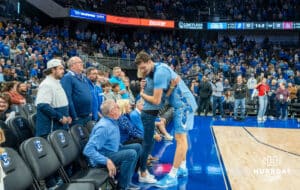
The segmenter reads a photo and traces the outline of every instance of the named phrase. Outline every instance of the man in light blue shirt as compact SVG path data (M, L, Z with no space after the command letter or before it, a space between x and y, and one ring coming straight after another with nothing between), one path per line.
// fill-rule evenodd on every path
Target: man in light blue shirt
M83 151L83 154L88 158L89 162L92 167L96 167L100 165L106 165L110 176L111 177L115 176L117 171L116 166L119 168L120 172L118 180L118 189L125 189L129 188L132 189L131 179L133 175L136 164L141 152L141 144L120 145L120 133L119 128L117 124L117 120L120 116L121 112L118 106L114 100L105 100L101 106L101 110L103 115L99 122L97 122L90 135L90 138Z

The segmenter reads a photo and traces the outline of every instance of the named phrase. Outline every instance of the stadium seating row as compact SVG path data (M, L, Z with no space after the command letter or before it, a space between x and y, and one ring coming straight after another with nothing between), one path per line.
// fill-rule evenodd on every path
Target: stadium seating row
M52 132L48 137L48 141L41 137L32 137L26 138L26 135L30 136L28 127L26 130L24 136L17 138L19 140L14 144L10 142L7 145L11 144L11 147L5 147L5 152L0 155L1 160L1 164L7 176L4 181L5 189L23 190L28 189L43 189L42 185L44 180L58 172L64 182L58 189L98 189L104 186L106 187L103 189L112 189L115 185L112 180L108 180L108 174L105 168L89 168L81 152L88 140L89 136L89 132L85 126L75 125L69 131L59 130ZM10 131L11 134L16 135L13 131L2 122L1 125L5 132ZM19 116L15 120L27 120ZM19 145L20 156L15 148L19 146L16 145ZM72 168L72 172L66 171L68 168Z

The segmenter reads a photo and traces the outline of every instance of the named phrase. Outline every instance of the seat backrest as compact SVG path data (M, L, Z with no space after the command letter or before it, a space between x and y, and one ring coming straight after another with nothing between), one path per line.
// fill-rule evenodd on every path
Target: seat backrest
M66 166L70 164L78 158L80 153L78 148L70 134L67 131L63 130L55 130L57 131L53 131L48 137L48 140L52 146L56 154L60 161L63 166Z
M78 147L79 147L80 151L81 152L82 152L89 139L89 133L87 128L82 126L83 125L75 125L71 127L69 131L75 142Z
M20 116L22 111L21 112L22 108L22 105L18 105L14 104L10 106L11 111L14 111L16 116Z
M16 150L18 149L18 145L19 145L17 141L16 140L17 138L13 131L4 123L6 122L0 121L0 127L4 132L5 140L6 141L1 144L0 143L1 147L8 147L12 148Z
M91 133L92 130L96 123L95 121L91 120L86 123L86 128L87 128L89 133Z
M300 103L291 103L291 107L295 110L300 110Z
M33 173L35 178L38 180L42 180L51 175L59 169L60 165L59 161L53 149L46 139L45 139L41 137L33 137L31 138L26 140L21 144L20 148L20 152L25 161L28 163Z
M4 148L5 151L1 154L0 155L1 164L4 172L5 172L6 176L4 179L4 189L11 190L24 190L31 186L32 183L33 185L33 178L30 170L23 160L16 151L11 148L7 147Z
M8 122L8 126L13 132L17 138L17 143L20 144L25 140L31 137L33 137L33 132L31 128L30 127L28 120L23 117L19 116L16 116L16 117L9 120Z
M36 112L31 114L30 115L28 119L30 127L33 131L33 134L35 134L35 130L36 120L37 113Z
M36 111L36 108L34 104L26 104L22 106L20 112L21 116L22 116L27 119L29 119L30 115L36 113L37 109Z

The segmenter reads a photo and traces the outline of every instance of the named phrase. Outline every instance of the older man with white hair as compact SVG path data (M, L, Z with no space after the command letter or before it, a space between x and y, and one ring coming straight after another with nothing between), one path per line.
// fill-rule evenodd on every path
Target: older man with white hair
M67 95L69 103L69 107L70 115L72 118L72 125L79 124L84 125L91 120L92 112L92 96L90 92L89 84L88 83L88 79L83 74L84 66L83 62L80 57L74 56L76 57L71 57L68 61L68 66L69 70L67 74L62 78L61 82L64 89Z
M89 140L84 149L83 154L88 158L89 162L92 167L97 167L101 165L106 165L110 176L112 177L116 175L118 166L120 173L118 179L118 189L122 190L135 189L139 189L139 187L131 183L131 179L142 149L140 144L120 145L120 132L119 127L117 121L121 114L120 109L118 105L115 101L110 99L103 102L101 106L101 110L103 115L99 122L97 122L90 135Z

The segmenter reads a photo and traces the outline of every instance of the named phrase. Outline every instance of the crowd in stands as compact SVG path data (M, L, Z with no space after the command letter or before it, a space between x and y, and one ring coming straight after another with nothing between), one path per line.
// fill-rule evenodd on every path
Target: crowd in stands
M113 56L131 60L135 58L136 52L144 49L152 56L155 61L162 61L167 63L173 67L176 72L180 74L187 84L192 85L191 81L200 82L204 75L211 84L217 79L222 78L225 91L221 94L222 98L226 91L232 87L235 82L238 75L242 75L245 82L252 77L257 79L262 76L266 77L269 86L272 82L278 84L283 81L287 84L296 86L300 85L299 76L300 65L299 56L299 49L294 47L284 48L279 45L269 42L267 38L260 44L255 41L243 36L237 36L235 40L226 36L217 41L211 41L203 39L197 40L191 37L186 37L181 34L174 32L138 32L119 34L113 31L108 34L90 30L70 32L68 27L49 26L43 27L38 23L36 18L32 19L26 18L23 23L18 24L13 22L3 23L3 27L0 30L0 62L2 71L0 75L0 81L18 81L26 83L30 87L29 92L36 88L40 79L43 78L43 70L45 69L47 61L55 57L61 57L66 61L70 57L77 55L81 56L85 56L84 52L87 46L94 47L88 50L95 56L100 57ZM133 103L133 97L138 93L135 84L135 76L129 76L126 80L127 91L130 83L133 83L132 89L132 93L130 102ZM105 88L108 84L103 83L103 90L106 96L116 96L108 91ZM195 85L195 94L199 100L199 92L197 85ZM109 77L109 73L102 72L103 77ZM85 63L86 67L93 66L93 63ZM114 92L116 87L114 83L111 90ZM248 88L254 89L253 85ZM206 103L204 107L208 107Z
M144 131L142 126L137 126L133 118L139 117L140 111L138 104L135 110L132 112L132 107L135 102L135 97L132 93L130 88L128 79L119 67L114 68L112 75L109 79L104 77L96 68L90 67L84 72L83 61L78 56L74 56L67 60L68 73L64 74L64 67L62 58L55 58L48 61L43 71L46 76L39 85L34 106L36 106L35 119L34 124L29 128L27 118L20 116L20 112L16 109L22 109L27 103L27 84L16 81L4 83L6 88L4 88L0 98L1 118L10 128L23 129L22 133L17 133L18 137L18 143L22 143L25 140L33 136L46 138L50 136L54 136L55 132L60 133L58 130L68 130L71 126L76 127L77 125L84 127L91 121L97 122L85 147L83 153L89 162L90 166L95 167L106 165L111 177L115 176L117 172L115 165L120 168L120 174L118 178L118 189L127 189L130 185L130 189L140 189L131 184L131 178L134 172L135 166L140 154ZM170 116L159 122L163 119L158 118L157 125L157 129L160 133L152 137L159 141L164 137L167 141L174 138L169 135L165 128ZM61 186L61 178L57 179L55 174L46 179L46 187L52 187ZM104 96L107 94L102 93L102 84L108 84L108 89L111 85L117 87L112 91L107 91L112 96ZM64 139L66 134L58 134ZM70 172L73 173L75 169L70 168ZM109 131L100 131L103 129L109 129ZM1 128L6 124L1 123ZM154 158L149 155L149 160ZM66 140L61 139L63 144ZM134 116L134 111L138 114ZM12 143L9 139L7 143Z
M215 16L221 17L223 19L234 21L286 21L299 19L299 14L300 2L296 0L283 1L277 0L268 1L254 0L243 1L239 0L214 1L200 0L187 0L183 1L175 0L140 1L123 0L113 1L102 1L88 0L84 3L76 4L69 4L64 1L56 0L64 6L72 6L78 8L123 16L140 17L145 18L168 19L186 21L207 21Z
M296 0L285 1L275 0L268 1L252 0L247 1L235 0L229 0L225 1L218 1L220 7L223 7L223 12L221 8L219 14L225 17L229 20L242 21L284 21L295 20L299 19L299 14L297 13L300 7L300 2Z
M258 107L255 114L259 122L264 122L267 116L284 120L291 116L288 112L288 104L298 104L300 99L300 62L299 57L300 49L296 47L284 48L277 44L270 43L267 39L260 43L242 36L238 36L234 39L225 36L219 40L196 39L192 37L187 37L174 31L136 32L121 34L115 32L105 33L89 30L83 31L77 30L73 33L65 26L41 26L37 19L25 18L24 23L4 22L0 28L0 80L1 84L0 105L0 120L8 121L17 114L16 106L27 104L37 104L36 126L34 126L35 136L46 137L53 129L53 123L47 125L48 129L43 131L38 129L45 127L45 116L55 120L57 126L87 125L89 121L97 121L104 116L108 116L119 119L117 123L112 123L120 132L120 139L116 136L101 135L108 140L114 137L114 142L126 144L137 143L141 144L144 131L136 120L136 116L140 113L142 105L139 98L139 82L135 76L129 76L119 67L115 67L111 74L95 68L96 64L85 62L80 58L92 52L97 57L113 56L125 59L134 59L137 51L144 50L152 56L153 60L168 63L190 87L199 104L199 108L196 114L212 112L214 120L219 113L222 120L228 115L237 120L245 118L248 111L246 105L250 100ZM49 80L48 75L56 76L55 80L50 79L50 83L61 87L60 92L65 96L58 96L65 100L54 102L70 111L62 113L56 105L44 105L51 93L41 92L43 85L42 81ZM153 139L158 140L174 140L165 128L172 117L172 110L167 105L156 120L157 132ZM92 164L106 163L105 157L98 163L94 160L95 152L93 145L98 142L96 137L89 144L85 150L85 155L89 157ZM106 104L105 113L100 110L100 106L107 99L115 104ZM122 114L118 116L113 110L120 109ZM56 71L59 66L60 76L50 72ZM52 112L51 106L60 113ZM104 124L111 124L109 118ZM111 148L118 150L114 143ZM44 88L52 91L58 89L50 88ZM98 135L95 130L90 135ZM127 186L131 179L126 179ZM136 159L131 166L132 171ZM109 169L117 169L109 165ZM55 62L49 62L55 58ZM64 67L67 71L64 75ZM135 154L134 158L139 156Z

